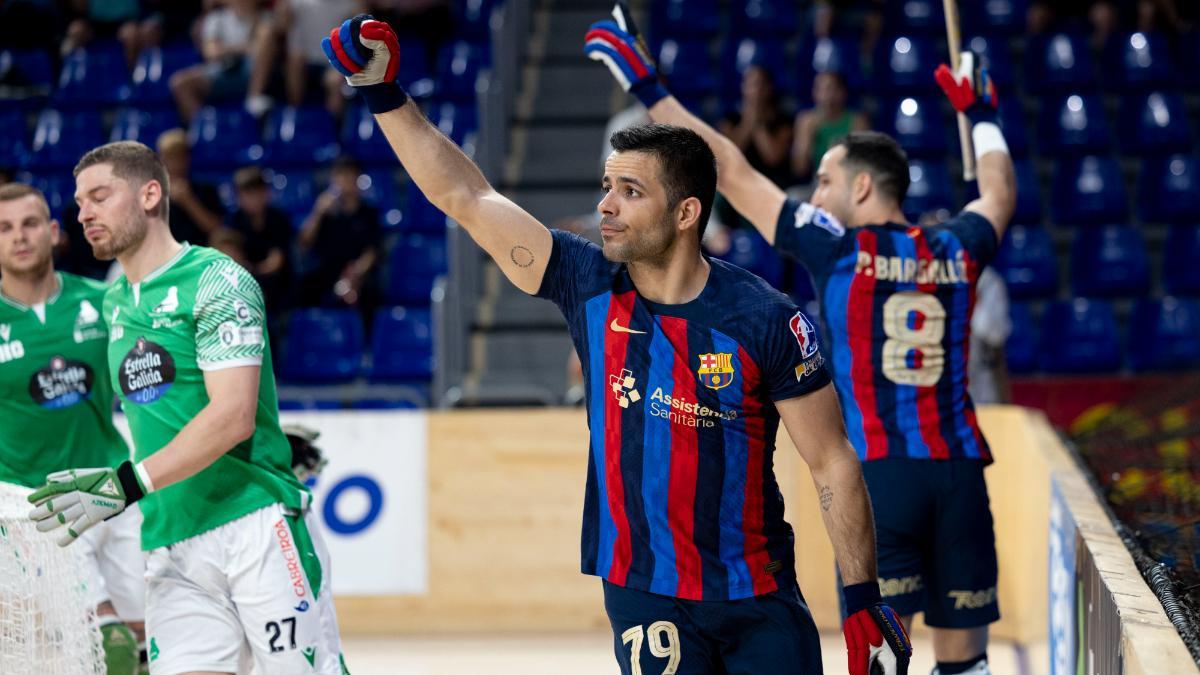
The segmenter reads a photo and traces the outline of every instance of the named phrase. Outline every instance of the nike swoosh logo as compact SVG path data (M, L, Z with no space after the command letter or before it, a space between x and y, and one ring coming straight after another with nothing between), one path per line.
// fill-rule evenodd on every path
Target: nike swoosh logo
M630 328L622 326L618 323L617 319L614 318L610 324L609 328L613 331L618 333L639 334L646 334L645 331L634 330Z

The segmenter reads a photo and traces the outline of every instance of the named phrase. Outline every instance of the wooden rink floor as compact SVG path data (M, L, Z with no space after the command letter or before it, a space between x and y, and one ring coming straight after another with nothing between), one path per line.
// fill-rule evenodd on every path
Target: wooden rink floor
M462 673L485 673L489 675L612 675L619 672L612 650L611 633L584 633L580 634L516 635L482 635L384 638L378 637L356 637L342 638L347 667L355 675L458 675ZM1048 653L1044 644L1025 650L1010 642L993 642L988 651L992 675L1041 675L1048 672ZM843 638L840 634L824 633L822 639L824 669L827 674L847 673ZM914 635L915 657L909 671L911 675L927 675L935 664L928 635Z

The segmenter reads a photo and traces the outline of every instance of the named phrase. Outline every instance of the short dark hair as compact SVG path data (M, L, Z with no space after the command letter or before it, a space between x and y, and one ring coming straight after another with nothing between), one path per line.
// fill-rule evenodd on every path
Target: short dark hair
M258 188L265 189L269 186L264 171L258 166L252 165L239 168L233 175L233 180L235 187L239 190L245 190Z
M94 165L105 164L111 165L113 175L128 181L138 188L153 179L161 185L162 195L158 208L158 216L166 220L168 216L169 202L169 182L165 166L156 152L144 144L134 141L119 141L102 145L87 152L74 167L73 176L77 177L84 170Z
M715 156L705 141L695 132L687 128L661 124L634 125L611 135L610 144L614 150L620 152L642 152L658 158L661 168L661 180L667 193L668 209L673 210L680 202L689 197L695 197L701 202L701 211L698 223L698 234L702 238L708 222L716 192L717 180L717 168Z
M348 155L340 155L331 162L331 171L337 171L341 170L359 172L361 171L361 166L355 157Z
M30 185L17 182L0 185L0 202L14 201L29 196L33 196L40 204L42 210L46 218L50 220L50 213L47 201L42 191L37 188Z
M905 199L910 183L909 163L906 153L896 140L887 134L875 131L854 131L834 143L846 147L846 153L841 163L853 172L866 171L872 176L876 188L883 196L901 204Z

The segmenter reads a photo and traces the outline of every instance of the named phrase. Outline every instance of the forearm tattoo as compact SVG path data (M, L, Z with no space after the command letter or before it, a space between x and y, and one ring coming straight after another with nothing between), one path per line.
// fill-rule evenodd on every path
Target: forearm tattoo
M830 510L834 496L832 489L826 485L819 488L819 499L820 505L823 511L827 512Z
M510 252L510 258L515 265L522 268L528 268L534 263L534 256L531 250L523 246L517 245L512 248Z

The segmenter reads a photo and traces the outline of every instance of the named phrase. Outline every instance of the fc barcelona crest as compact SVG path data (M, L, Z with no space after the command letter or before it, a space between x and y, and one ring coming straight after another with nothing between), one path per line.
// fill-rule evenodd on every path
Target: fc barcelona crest
M699 354L700 364L697 371L698 376L703 385L711 389L717 390L727 386L733 381L734 373L734 368L732 364L732 354L728 353Z

